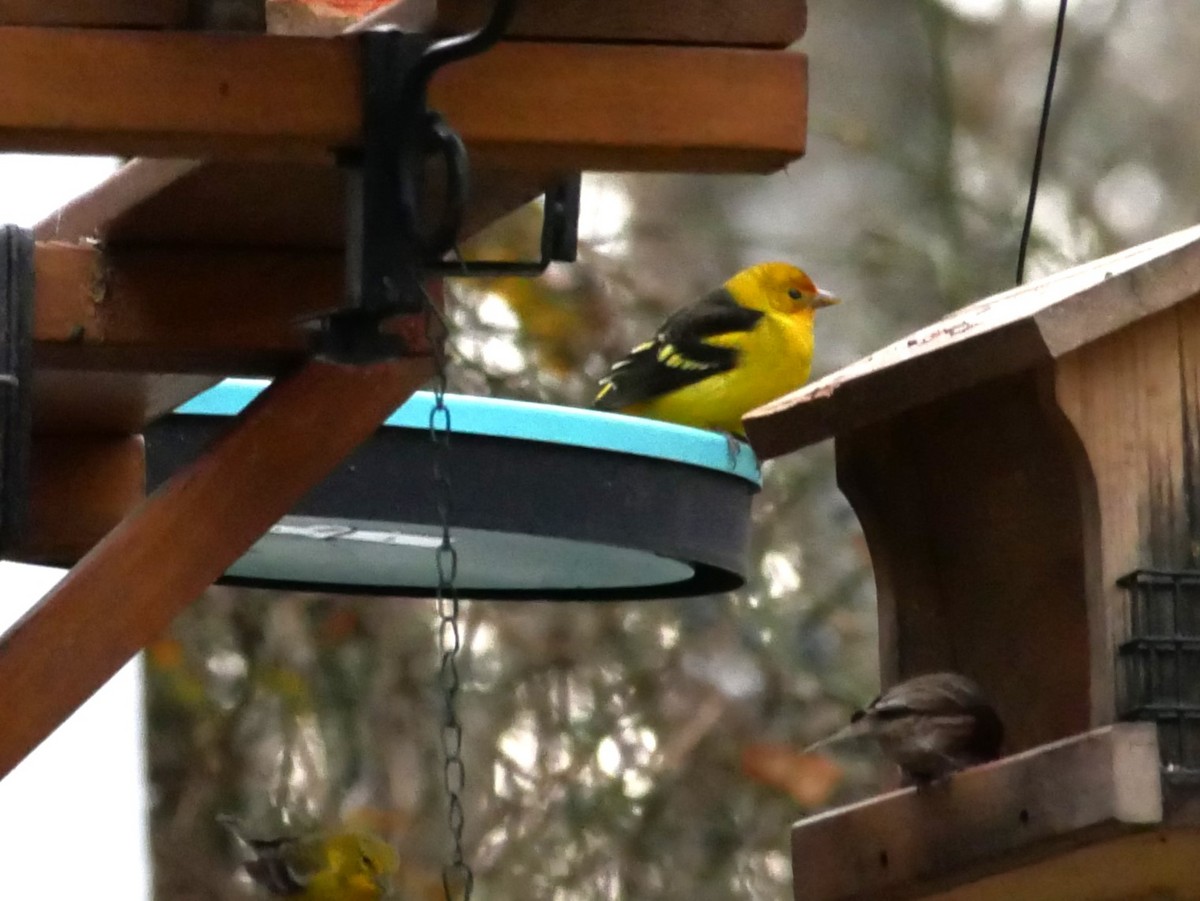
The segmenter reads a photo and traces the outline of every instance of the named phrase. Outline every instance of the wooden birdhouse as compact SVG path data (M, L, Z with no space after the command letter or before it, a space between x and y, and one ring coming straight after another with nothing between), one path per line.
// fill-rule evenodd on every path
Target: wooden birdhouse
M995 701L1007 728L1009 758L963 773L927 792L902 791L796 824L793 839L796 901L860 898L1200 898L1200 852L1192 790L1200 765L1200 261L1199 226L980 301L748 416L748 434L761 456L775 456L833 437L839 484L860 518L876 575L884 684L932 670L958 670L977 679Z

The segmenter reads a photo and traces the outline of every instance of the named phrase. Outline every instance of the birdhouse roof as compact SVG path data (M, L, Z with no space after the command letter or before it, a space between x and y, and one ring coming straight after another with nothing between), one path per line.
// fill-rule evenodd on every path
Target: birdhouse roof
M758 409L744 418L748 435L761 457L777 456L858 427L896 416L911 408L971 387L979 382L1041 365L1200 293L1200 226L1195 226L973 303L822 379Z

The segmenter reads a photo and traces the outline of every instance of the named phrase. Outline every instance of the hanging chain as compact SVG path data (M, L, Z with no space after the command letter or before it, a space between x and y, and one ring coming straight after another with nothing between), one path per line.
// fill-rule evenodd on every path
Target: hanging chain
M426 335L435 363L434 403L429 416L430 437L433 447L433 476L437 513L441 530L440 543L436 549L438 637L440 655L439 684L443 694L444 716L441 728L441 744L443 755L443 780L448 799L448 824L453 846L451 860L443 869L443 887L447 901L456 901L451 885L462 884L461 901L471 901L474 877L464 855L462 838L465 818L462 800L466 775L462 755L462 729L455 704L461 686L456 657L461 647L459 625L459 600L456 587L458 556L451 539L452 491L450 464L451 414L445 402L447 383L447 362L445 344L449 336L448 321L426 293Z

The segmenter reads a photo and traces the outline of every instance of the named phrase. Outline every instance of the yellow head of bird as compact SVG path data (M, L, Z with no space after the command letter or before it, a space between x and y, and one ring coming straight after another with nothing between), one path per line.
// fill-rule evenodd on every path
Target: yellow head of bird
M790 264L779 262L768 262L749 267L731 278L725 286L739 303L755 309L770 310L790 315L802 315L811 316L815 310L838 303L839 299L829 292L819 289L804 271Z
M352 888L355 897L378 898L387 893L392 878L398 870L399 862L396 852L389 844L373 834L363 831L357 831L340 834L330 839L328 849L333 866L346 874L348 887Z

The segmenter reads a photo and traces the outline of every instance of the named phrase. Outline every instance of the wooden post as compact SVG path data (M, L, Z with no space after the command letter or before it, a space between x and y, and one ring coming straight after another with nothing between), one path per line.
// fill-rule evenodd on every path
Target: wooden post
M4 725L0 732L0 779L9 772L146 643L162 632L176 616L357 445L363 441L432 374L428 358L415 358L358 368L314 360L270 386L237 420L203 457L167 482L91 551L38 605L0 640L0 681L5 697Z

